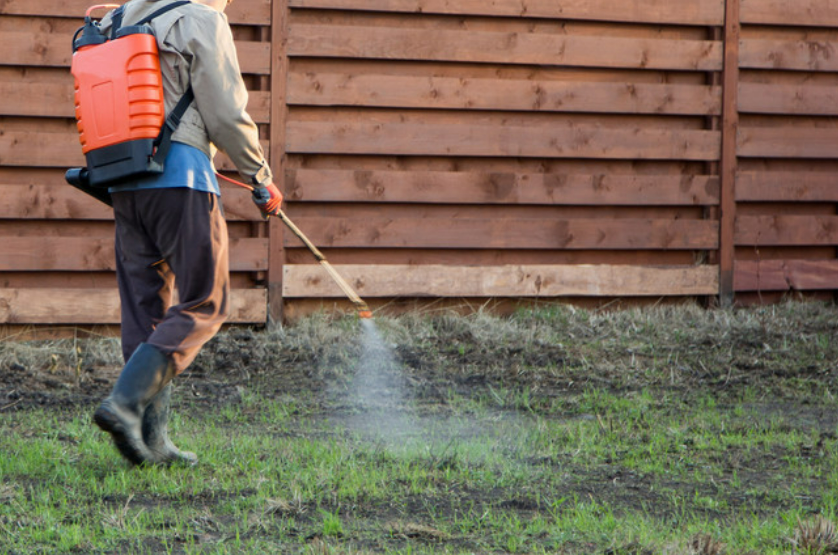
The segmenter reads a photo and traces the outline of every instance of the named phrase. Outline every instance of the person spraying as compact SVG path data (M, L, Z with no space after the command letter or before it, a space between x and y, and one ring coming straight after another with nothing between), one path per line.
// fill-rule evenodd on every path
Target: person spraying
M111 437L120 454L133 464L197 463L197 455L177 449L167 434L173 380L191 364L204 344L217 333L230 312L228 237L220 200L220 191L212 161L217 149L226 153L252 191L253 201L265 217L279 214L283 200L261 148L257 128L246 109L248 95L239 68L231 31L224 10L232 0L131 0L107 13L99 23L76 39L78 49L73 59L77 90L77 115L83 145L92 139L96 116L85 119L79 108L78 91L83 80L81 54L102 44L150 29L158 52L163 108L169 118L159 115L160 136L144 143L112 147L103 143L87 151L88 168L68 171L68 181L92 181L114 210L116 270L121 303L121 341L125 364L109 396L97 407L92 420ZM111 95L107 86L92 86L93 94ZM154 103L151 91L139 101L143 107ZM175 303L172 296L175 287L180 295ZM110 130L103 124L103 137Z

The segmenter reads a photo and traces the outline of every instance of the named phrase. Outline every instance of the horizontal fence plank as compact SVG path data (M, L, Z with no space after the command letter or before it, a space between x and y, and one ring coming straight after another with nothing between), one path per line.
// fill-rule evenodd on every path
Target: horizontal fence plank
M699 115L719 115L721 111L721 88L711 86L628 83L514 80L510 79L480 79L426 76L408 76L375 74L359 75L344 73L290 73L288 84L288 104L293 105L386 107L409 108L565 112Z
M780 25L787 26L815 26L834 27L838 26L838 0L795 0L791 2L787 0L741 0L741 22L748 24Z
M46 117L74 117L73 78L68 74L66 84L56 83L41 83L25 81L0 81L0 96L3 100L0 104L0 115Z
M82 153L77 132L71 131L59 133L15 130L0 133L0 166L21 167L65 168L85 165L85 158ZM234 171L235 169L228 157L219 151L215 159L216 168L220 171ZM265 152L270 152L268 143L263 141L262 145Z
M774 216L739 216L736 221L735 244L743 246L815 246L838 245L838 216L794 215L776 215Z
M113 220L113 209L87 195L67 184L62 185L3 185L0 190L3 201L0 205L0 218L15 219L81 220Z
M240 69L243 74L270 75L271 71L271 43L267 42L236 41L235 45Z
M59 2L52 0L4 0L0 5L0 15L13 15L43 17L77 18L81 27L85 12L93 3L89 0L63 0ZM248 0L244 2L235 2L226 8L225 13L232 24L260 25L261 26L270 25L271 7L271 0ZM97 17L104 14L106 10L100 10L92 14Z
M829 116L838 115L838 92L834 87L801 85L787 85L748 83L741 83L739 87L739 111L745 113Z
M483 173L428 171L369 171L300 169L286 171L285 198L290 201L333 202L374 202L468 204L513 204L657 206L676 205L717 205L719 200L719 179L711 176L625 175L604 174L596 175L513 173Z
M116 271L113 239L99 239L83 237L1 237L0 242L0 271ZM230 239L230 271L267 271L268 263L268 238L263 238Z
M838 42L834 41L758 39L749 38L741 41L740 46L740 67L750 69L770 69L800 71L831 72L838 70L838 57L836 53Z
M296 224L308 234L312 242L321 247L365 248L522 249L609 249L613 250L636 249L665 250L690 249L715 249L718 244L718 222L700 220L628 219L503 219L487 221L486 219L400 218L396 220L385 218L367 218L360 220L330 217L292 217ZM303 244L289 232L284 237L285 247L298 247Z
M0 289L0 324L120 324L120 304L118 291L114 289L40 288L24 288L10 289ZM265 323L267 319L267 304L266 289L232 289L231 294L231 316L227 319L227 323Z
M454 3L450 0L288 0L290 8L309 9L332 9L431 14L562 19L574 19L600 21L718 26L724 24L724 0L703 0L687 2L673 2L669 0L622 0L618 3L611 0L516 0L458 0Z
M70 67L72 53L71 36L64 36L59 34L43 33L36 34L21 32L0 31L0 51L4 52L0 60L1 65L52 67Z
M763 291L799 291L838 290L838 260L765 260L761 261L736 261L734 272L734 289L740 292Z
M85 158L82 152L78 135L70 133L51 133L10 131L0 134L0 166L70 167L79 166L85 166Z
M831 202L838 203L838 174L825 172L799 172L765 171L763 172L743 172L737 175L735 192L737 201L742 202Z
M719 71L722 67L723 46L720 41L554 35L534 33L516 33L365 27L296 24L289 28L288 56L296 56L489 63L516 64L540 64L562 66L685 70L690 71Z
M0 206L0 218L34 220L113 220L113 210L109 207L67 184L53 185L41 184L17 185L0 185L0 195L4 199ZM222 196L225 218L229 221L251 221L258 220L260 216L252 202L249 195L236 188L228 191L223 189Z
M738 144L738 156L743 157L832 159L836 157L836 144L838 144L838 129L821 128L783 127L750 127L739 129L737 140Z
M74 118L74 90L72 78L68 73L66 83L45 83L21 80L11 81L0 81L0 96L3 100L0 104L0 115L17 116ZM249 91L248 112L257 123L270 123L270 93L261 91Z
M289 121L287 125L286 150L291 153L398 155L551 157L562 158L697 160L717 160L720 153L720 133L716 131L651 129L644 128L626 129L605 128L589 125L569 125L553 128L541 128L518 126L504 126L402 123Z
M0 51L3 55L0 59L0 65L15 66L62 67L70 68L72 54L71 37L58 34L0 31ZM265 75L270 74L270 54L271 46L269 42L236 41L236 48L242 73L249 74Z
M580 296L671 296L714 295L718 293L718 268L714 266L661 267L620 265L520 265L498 266L389 265L336 265L335 268L363 298L393 297L545 297ZM335 298L345 295L320 265L285 265L283 281L283 298Z
M544 265L611 264L630 265L687 266L696 264L696 255L694 251L627 250L616 251L598 250L479 250L435 249L337 249L326 251L332 264L427 264L483 266L518 264ZM303 248L286 249L288 264L314 264L311 252Z

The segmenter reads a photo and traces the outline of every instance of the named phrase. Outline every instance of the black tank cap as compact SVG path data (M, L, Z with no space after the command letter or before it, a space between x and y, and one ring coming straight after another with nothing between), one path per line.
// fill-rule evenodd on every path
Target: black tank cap
M87 19L81 31L81 36L73 41L73 50L74 52L80 48L86 46L102 44L107 41L107 37L102 34L97 24L88 19Z

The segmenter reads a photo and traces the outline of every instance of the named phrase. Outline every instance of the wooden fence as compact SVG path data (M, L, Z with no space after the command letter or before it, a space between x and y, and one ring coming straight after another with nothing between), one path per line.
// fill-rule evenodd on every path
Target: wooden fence
M655 0L238 0L228 9L251 98L251 107L287 201L287 212L372 306L422 299L577 299L719 297L724 303L773 300L790 290L831 296L837 288L838 181L835 177L838 15L831 0L697 0L690 2ZM0 7L0 211L0 324L85 324L118 322L110 211L63 183L63 169L83 163L73 125L69 39L89 1L5 0ZM342 303L341 294L299 241L276 221L262 222L246 194L225 188L223 198L233 244L234 322L264 322L269 314L292 317L323 303ZM233 169L222 156L215 161L225 170Z
M834 2L826 0L808 0L791 3L778 0L741 0L741 22L737 100L738 112L736 153L738 157L735 184L735 290L741 300L757 297L777 298L765 292L808 291L832 296L838 287L838 261L835 254L838 241L838 218L835 213L838 200L838 137L836 91L838 72L838 11Z
M114 271L112 211L107 207L66 185L62 176L67 167L84 165L73 120L73 82L69 72L72 36L88 6L94 4L88 0L10 0L0 4L0 184L0 310L0 324L111 324L119 322L119 302ZM269 245L266 230L248 197L235 191L224 191L224 207L229 224L231 248L233 322L263 322L267 319L266 290ZM248 0L236 3L230 10L243 71L251 91L250 106L255 120L263 126L265 140L269 140L272 103L271 86L271 36L272 6L269 0ZM216 162L229 170L229 161L220 157Z

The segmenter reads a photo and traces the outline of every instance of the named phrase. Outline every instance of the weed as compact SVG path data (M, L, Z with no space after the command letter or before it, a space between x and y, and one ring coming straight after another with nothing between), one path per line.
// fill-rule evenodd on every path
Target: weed
M792 541L795 555L824 555L838 552L838 532L834 523L821 515L813 520L804 522L799 522Z
M332 513L322 509L318 510L322 516L322 536L327 537L341 537L344 533L342 521L336 512Z

